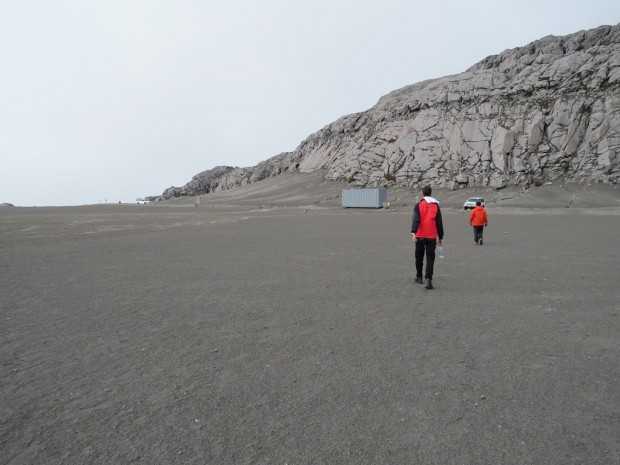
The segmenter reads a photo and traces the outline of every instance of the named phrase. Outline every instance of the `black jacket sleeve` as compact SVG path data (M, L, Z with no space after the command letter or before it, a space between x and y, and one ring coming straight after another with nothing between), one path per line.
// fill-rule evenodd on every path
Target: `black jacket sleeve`
M419 203L414 207L413 214L411 230L411 233L414 234L416 233L418 228L420 224L420 218Z
M443 240L444 235L444 231L442 218L441 211L438 204L437 208L437 212L435 220L436 220L436 225L439 238L439 240Z

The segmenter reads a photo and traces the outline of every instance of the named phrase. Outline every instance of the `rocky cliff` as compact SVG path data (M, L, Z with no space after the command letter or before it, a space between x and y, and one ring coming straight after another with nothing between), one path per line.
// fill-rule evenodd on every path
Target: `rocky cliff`
M527 186L557 180L617 183L620 178L620 24L613 26L606 26L561 37L549 36L524 46L487 57L461 74L420 82L392 92L381 98L375 106L364 112L344 116L308 137L292 152L283 153L249 168L218 167L196 175L186 186L168 188L160 198L198 194L227 189L291 171L308 172L323 169L327 179L346 180L357 185L394 183L411 186L429 184L440 187L490 186L500 188L509 185Z

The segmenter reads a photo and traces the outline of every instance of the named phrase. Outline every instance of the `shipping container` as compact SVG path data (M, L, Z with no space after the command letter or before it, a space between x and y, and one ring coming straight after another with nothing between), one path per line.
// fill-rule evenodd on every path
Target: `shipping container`
M346 189L342 190L342 208L382 208L387 200L387 190L384 188L360 188L358 189Z

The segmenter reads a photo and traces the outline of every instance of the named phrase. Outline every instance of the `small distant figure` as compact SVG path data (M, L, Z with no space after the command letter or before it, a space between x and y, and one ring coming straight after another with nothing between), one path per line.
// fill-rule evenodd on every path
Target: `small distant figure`
M431 198L432 190L430 186L425 186L422 191L422 197L415 207L413 213L411 232L412 239L415 243L415 256L416 274L415 283L424 284L422 277L424 258L426 254L426 268L424 277L426 281L426 289L434 289L432 281L433 277L436 247L438 242L441 247L444 235L444 231L441 213L438 200L432 197Z
M487 213L485 209L482 205L482 201L477 201L476 206L472 211L470 215L470 224L473 228L474 234L474 239L475 243L481 246L483 245L483 233L484 229L488 224L488 218Z

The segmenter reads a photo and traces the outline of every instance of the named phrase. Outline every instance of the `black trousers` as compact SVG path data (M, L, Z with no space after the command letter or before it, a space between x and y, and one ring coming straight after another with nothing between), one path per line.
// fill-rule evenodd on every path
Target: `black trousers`
M435 253L437 241L434 239L418 238L415 243L415 252L416 272L418 277L422 277L424 257L426 254L426 266L425 279L432 279L435 259Z
M473 227L474 233L474 240L477 244L480 241L482 241L483 237L484 226L475 226Z

